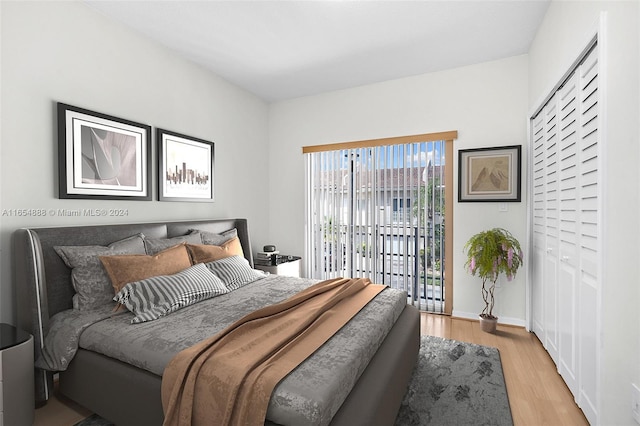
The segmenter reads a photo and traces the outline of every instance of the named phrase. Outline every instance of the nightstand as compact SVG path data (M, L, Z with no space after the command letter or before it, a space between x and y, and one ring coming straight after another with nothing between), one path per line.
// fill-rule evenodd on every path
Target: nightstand
M33 337L29 334L11 325L2 323L0 327L0 426L13 426L32 425L34 421L34 408L35 404L34 395L34 360Z
M276 264L265 264L265 260L254 259L254 268L277 275L297 277L300 277L301 258L296 256L279 256Z

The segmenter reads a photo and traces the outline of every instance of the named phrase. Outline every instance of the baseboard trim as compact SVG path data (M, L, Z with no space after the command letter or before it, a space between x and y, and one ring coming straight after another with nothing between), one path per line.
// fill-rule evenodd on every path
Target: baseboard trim
M522 327L524 328L526 325L524 320L517 318L499 316L498 320L498 324ZM472 320L478 321L479 317L479 314L453 310L452 317L454 317Z

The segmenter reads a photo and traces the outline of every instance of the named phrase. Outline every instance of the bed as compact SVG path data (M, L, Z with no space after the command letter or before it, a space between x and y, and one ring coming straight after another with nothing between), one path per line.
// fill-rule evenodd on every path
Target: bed
M362 328L366 321L373 321L378 315L375 310L397 303L397 295L390 289L382 292L324 345L300 365L278 385L271 399L265 424L389 425L393 424L417 358L419 343L419 312L405 303L379 325ZM71 270L55 250L54 246L105 246L141 233L145 238L161 240L184 236L195 230L220 234L235 230L247 263L253 268L253 259L248 225L246 219L221 219L215 220L20 229L14 233L15 276L18 299L18 326L34 335L36 359L41 358L48 333L59 317L74 313L74 288L71 282ZM131 313L125 312L89 326L81 332L77 350L65 369L57 372L60 393L65 396L118 425L161 425L164 417L161 401L162 366L166 359L134 362L121 360L114 350L94 347L106 334L117 333L130 322ZM362 334L378 334L379 342L366 344L371 354L363 356L357 347L352 357L363 358L345 394L332 403L330 418L317 421L296 419L295 404L287 403L285 409L294 412L282 413L277 401L305 386L303 382L324 362L345 357L334 352L343 345L354 345ZM149 329L166 328L183 318L193 324L205 322L201 314L192 314L191 308L213 303L217 312L222 306L231 309L226 315L234 315L236 311L258 308L265 298L260 292L278 293L309 285L309 280L266 275L258 284L253 283L233 292L200 302L145 324ZM52 394L54 372L36 367L36 406L44 404ZM117 336L124 343L119 346L129 346L125 337ZM155 343L147 341L142 346L153 348ZM135 343L140 336L132 336L130 341ZM396 303L382 297L395 297ZM282 390L289 382L294 384Z

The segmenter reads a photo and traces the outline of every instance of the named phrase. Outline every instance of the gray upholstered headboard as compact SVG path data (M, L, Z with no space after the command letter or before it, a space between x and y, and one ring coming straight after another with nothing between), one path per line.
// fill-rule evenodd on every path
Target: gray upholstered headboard
M61 311L72 308L72 298L75 292L71 282L71 271L53 249L54 246L106 245L138 233L154 238L165 238L185 235L189 229L198 229L217 233L236 228L245 257L253 267L253 259L247 221L243 219L223 219L217 220L183 221L173 222L106 225L18 229L14 234L14 276L18 301L17 314L18 327L34 335L34 357L38 358L48 328L49 318ZM43 381L35 389L44 389L44 395L36 395L36 401L47 401L53 376L42 371L36 371L36 382Z

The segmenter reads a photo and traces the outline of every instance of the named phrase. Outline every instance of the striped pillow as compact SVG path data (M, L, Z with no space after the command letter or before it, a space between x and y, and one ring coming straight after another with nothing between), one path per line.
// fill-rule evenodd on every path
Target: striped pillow
M187 306L209 298L229 292L223 282L213 274L202 264L197 264L173 275L156 276L128 284L117 293L113 300L124 305L136 315L130 323L139 323L154 320Z
M245 285L265 277L266 273L258 270L252 269L248 261L242 256L235 255L206 263L205 264L208 269L221 279L227 288L231 291L235 290Z

